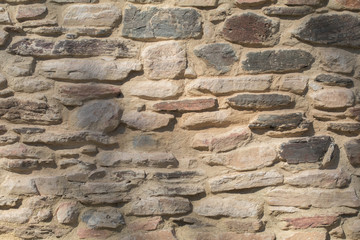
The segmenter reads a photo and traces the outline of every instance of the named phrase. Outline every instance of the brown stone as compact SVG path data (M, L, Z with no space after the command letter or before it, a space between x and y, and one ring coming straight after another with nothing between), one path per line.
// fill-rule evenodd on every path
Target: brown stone
M149 231L156 230L158 226L162 220L162 217L158 216L154 217L145 219L139 219L135 221L131 222L127 224L127 228L132 231L141 231L141 230L145 231Z
M167 114L163 114L152 112L139 112L135 110L131 110L133 111L126 111L122 114L121 121L123 122L130 127L144 131L151 131L159 129L168 126L170 122L174 117L173 115Z
M313 217L308 217L292 218L288 218L284 219L287 223L286 227L290 227L296 229L319 228L317 227L327 227L331 226L338 220L338 216L315 216Z
M160 230L158 231L149 232L143 233L137 233L131 234L120 239L125 240L175 240L177 239L174 235L173 231L169 230Z
M176 5L177 5L185 7L192 7L190 6L197 7L216 7L217 5L217 0L178 0L177 2L176 0Z
M314 10L312 7L308 6L296 6L292 7L282 6L272 6L264 8L263 9L264 14L265 14L269 16L280 16L280 17L284 16L288 16L295 17L307 15L314 12Z
M79 209L76 201L70 201L66 202L63 202L57 207L56 212L56 217L58 222L64 224L69 224L76 223L79 212Z
M81 227L77 229L77 236L81 239L95 238L96 239L105 239L111 236L112 234L112 232L108 230L95 229L87 228L86 228Z
M225 232L223 233L198 233L196 236L196 240L226 240L240 240L238 239L245 240L274 240L275 238L275 234L271 233L244 233L240 234L229 232Z
M44 5L39 5L35 4L37 5L30 5L22 6L18 6L16 17L16 19L20 22L24 21L37 19L44 15L47 11L47 7Z
M350 117L356 119L354 120L360 121L360 106L353 106L355 107L348 108L347 112L346 110L346 115Z
M246 219L242 220L229 220L224 223L225 228L232 232L241 233L252 233L260 231L264 226L264 223L261 221L253 219Z
M0 46L4 46L7 41L9 36L8 32L4 31L5 30L0 29Z
M179 120L179 124L181 128L188 129L202 129L212 127L217 127L229 125L231 122L231 111L227 110L222 110L220 111L215 112L193 113L187 113L183 114L181 119Z
M350 139L352 140L348 140L344 145L345 150L350 163L355 167L360 167L360 139Z
M346 10L359 11L360 9L360 2L356 0L330 0L328 6L329 8L337 10Z
M347 219L344 223L343 228L345 232L347 238L354 239L352 240L359 239L360 237L360 219L358 218L350 218L352 219Z
M300 5L318 6L322 3L323 0L286 0L286 3L285 4L290 6L295 5L295 6Z
M312 97L313 97L314 103L315 108L320 109L330 110L335 109L340 109L352 106L354 103L354 99L355 101L354 93L349 89L337 88L333 88L325 89L315 92Z
M285 236L280 236L279 240L305 240L303 239L310 240L326 240L327 238L327 234L325 231L321 231L317 232L313 231L314 232L306 232L288 233L283 235Z
M163 102L157 103L153 105L153 108L158 111L177 111L181 112L198 111L211 110L216 108L217 106L217 100L212 98L207 98L209 99L190 99L174 101Z
M301 112L290 113L284 112L286 113L275 113L265 114L267 113L257 115L254 119L250 121L249 126L250 129L261 129L270 130L281 131L294 129L302 126L303 123L307 123L307 122L303 117L303 113Z
M255 6L262 5L269 2L269 0L236 0L236 2L240 7Z
M129 213L133 215L141 216L158 215L172 215L188 213L191 209L190 203L188 199L177 197L172 198L170 197L149 197L144 199L134 200Z
M360 131L360 123L356 122L329 122L331 123L327 123L327 129L335 132L339 132L352 133L352 134L356 133Z

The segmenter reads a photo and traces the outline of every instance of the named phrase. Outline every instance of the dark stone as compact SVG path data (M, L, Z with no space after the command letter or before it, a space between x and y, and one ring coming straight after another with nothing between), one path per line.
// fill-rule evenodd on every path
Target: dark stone
M5 125L0 125L0 135L2 135L6 133L7 131L7 129Z
M232 16L225 21L223 29L222 34L226 40L236 43L245 45L256 46L274 46L278 42L278 38L277 34L279 30L279 22L266 17L249 12L239 15Z
M347 110L346 115L350 117L356 119L354 120L360 121L360 106L354 106L356 107L352 107Z
M314 61L313 56L309 53L305 51L301 50L266 50L268 51L256 52L251 52L246 55L246 60L242 62L244 70L249 72L256 73L264 73L271 72L278 73L293 72L297 72L302 71L307 69L311 66Z
M178 111L182 112L211 110L216 108L217 106L217 100L212 98L209 98L205 99L190 99L175 101L160 102L153 105L154 109L158 111Z
M45 132L45 129L41 128L24 127L22 128L14 128L13 131L19 134L28 134L41 133Z
M318 75L315 79L316 82L321 82L327 85L331 86L335 86L346 87L350 88L354 86L353 80L349 78L343 77L338 75L320 74L322 75Z
M195 9L187 8L164 8L152 7L143 11L132 5L126 9L124 14L122 35L126 37L137 39L180 39L195 38L200 36L202 32L201 19L201 15Z
M281 144L279 154L282 159L286 160L288 164L309 163L315 163L321 161L328 150L329 146L333 141L331 137L327 136L313 136L315 137L310 137L291 140L285 143Z
M263 9L264 14L268 15L269 16L291 16L295 17L307 15L314 12L314 10L312 7L306 6L293 7L279 6L270 6L272 7L267 7Z
M346 132L352 134L357 134L360 130L360 123L356 122L331 122L327 124L327 129L337 132Z
M153 177L157 179L164 179L168 180L175 179L187 179L197 177L201 175L198 172L194 171L176 171L174 172L158 172L154 173Z
M254 129L263 129L280 130L284 130L293 129L297 127L301 124L304 119L303 118L303 114L299 112L298 113L280 114L260 114L254 119L256 120L251 121L249 125L249 128Z
M282 108L288 106L293 102L290 96L289 95L277 94L239 94L234 97L228 99L229 105L235 108L246 109L261 109Z
M125 222L123 216L119 210L120 209L112 208L107 208L103 209L91 209L86 211L82 216L82 221L86 223L88 227L95 229L100 228L109 228L114 229L122 225L125 225Z
M358 15L348 14L323 14L321 15L312 17L304 22L293 34L296 37L301 40L313 43L324 44L328 46L334 46L351 47L360 48L360 19Z
M360 139L354 139L347 141L344 145L345 150L350 163L355 167L360 167Z

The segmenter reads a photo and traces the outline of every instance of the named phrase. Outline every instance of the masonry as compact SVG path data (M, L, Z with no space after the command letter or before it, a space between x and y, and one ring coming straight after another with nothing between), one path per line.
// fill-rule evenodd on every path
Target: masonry
M360 0L77 0L0 0L0 240L24 239L197 240L359 240L360 234Z

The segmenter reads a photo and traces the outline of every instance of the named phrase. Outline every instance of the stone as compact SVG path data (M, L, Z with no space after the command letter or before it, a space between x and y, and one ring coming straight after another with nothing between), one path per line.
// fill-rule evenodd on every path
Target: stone
M165 0L126 0L129 2L143 4L148 4L150 3L155 4L163 2Z
M108 230L96 229L86 228L80 227L78 228L77 229L77 237L80 239L87 239L91 238L102 239L106 239L112 235L112 232Z
M188 213L191 209L190 203L188 199L183 198L179 197L146 197L148 198L141 199L134 201L130 209L129 214L138 216L161 215L170 215L183 214Z
M345 141L344 147L346 152L347 158L348 158L350 163L355 167L360 167L360 139L351 139L346 142Z
M213 43L211 44L205 44L196 46L193 51L195 55L205 61L206 64L214 68L221 73L225 73L230 71L234 63L240 59L237 56L235 51L230 44L224 43Z
M187 87L190 92L193 93L199 92L202 93L210 93L217 96L239 92L260 92L265 91L269 89L272 81L272 75L261 75L259 76L248 76L213 78L198 78L189 83Z
M231 122L230 115L231 117L231 111L226 110L222 110L220 111L215 112L193 113L187 113L183 114L181 119L179 121L179 126L184 129L191 129L189 130L198 129L202 129L212 127L219 127L229 125Z
M0 146L12 144L18 142L20 139L20 137L16 135L2 135L4 136L0 136Z
M104 3L106 4L86 5L71 5L64 10L63 14L63 19L62 26L67 26L96 27L113 27L119 20L121 16L121 12L115 5Z
M120 226L125 224L124 218L119 209L115 208L102 208L98 209L90 209L84 212L82 216L82 221L86 223L89 228L94 229L103 228L107 228L114 229Z
M289 218L285 218L286 223L286 227L297 229L317 228L320 227L327 227L331 226L338 220L338 216L311 216L313 217L309 217Z
M121 109L118 102L111 100L98 100L96 101L92 101L85 104L81 107L75 112L74 112L72 116L73 122L75 126L81 129L93 131L97 131L107 133L114 131L118 126L120 122Z
M45 5L37 4L33 4L35 5L27 6L29 5L18 6L17 12L15 18L20 22L30 20L38 19L45 15L47 11L47 7Z
M56 212L56 218L59 223L64 224L72 224L77 222L77 220L79 213L79 209L76 201L69 201L67 202L63 202L57 207Z
M125 37L144 40L157 39L181 39L196 38L200 36L202 32L201 15L195 9L189 8L167 8L149 7L142 11L138 8L132 5L128 6L130 7L125 8L125 12L123 20L123 26L122 35Z
M174 240L178 239L174 236L174 232L171 230L157 230L159 231L155 231L143 233L136 233L128 235L120 239L127 240Z
M260 169L265 167L270 166L276 161L277 157L277 153L274 146L268 145L260 145L256 146L251 146L243 147L228 153L214 155L207 159L207 164L212 165L210 166L222 165L238 171L244 171Z
M299 28L295 30L292 34L300 40L312 43L319 44L323 44L329 46L351 47L356 48L360 48L360 37L356 34L352 34L357 30L360 23L360 19L357 15L349 14L344 14L331 13L327 14L322 14L318 16L313 16L307 19L301 24Z
M216 7L218 3L218 1L216 0L178 0L176 3L176 5L184 7Z
M9 14L4 8L0 8L0 24L10 24L12 23L10 19Z
M160 102L153 105L153 108L157 111L170 111L189 112L196 111L213 110L217 108L217 100L213 98L209 98L205 99L189 99L174 101Z
M21 173L25 173L39 168L39 161L34 159L2 159L1 162L0 167L5 170L12 172Z
M227 232L213 233L205 232L207 233L198 233L196 236L196 240L200 240L204 239L209 240L225 240L223 239L230 240L235 240L239 239L244 240L274 240L276 236L272 233L266 233L268 232L260 233L243 233L239 234L231 232Z
M152 231L157 229L157 228L161 221L162 223L162 219L160 216L144 219L138 219L134 221L127 224L127 228L132 231L134 232L139 231Z
M24 223L28 222L33 212L33 210L28 208L22 207L18 209L0 210L0 221L10 223L24 224Z
M246 219L242 220L227 220L224 224L225 228L232 232L241 233L254 233L259 231L264 227L264 223L261 221L253 219Z
M126 111L122 114L121 119L121 121L125 123L127 125L132 128L138 129L142 131L151 131L159 129L168 126L170 122L174 117L173 115L167 114L161 114L153 112L140 112L133 110L131 111Z
M39 194L37 189L35 183L34 179L27 177L18 177L16 178L6 177L4 182L2 182L1 187L2 190L6 193L12 195L37 195Z
M281 187L268 191L266 201L269 205L274 206L288 206L293 207L308 208L311 206L317 208L321 208L342 207L340 206L349 207L358 207L360 204L360 200L355 193L354 189L348 188L344 190L322 189L314 188L292 189L282 187Z
M29 76L33 74L34 70L35 62L34 58L30 57L27 57L15 56L15 58L13 58L9 59L8 64L7 64L5 69L4 70L6 73L14 77Z
M327 129L332 131L337 132L351 133L353 134L360 131L360 123L358 122L331 122L327 123Z
M344 77L337 75L323 74L319 74L315 79L316 82L320 82L326 85L333 86L345 87L350 88L354 86L353 80L349 78Z
M10 89L4 89L6 90L1 90L0 93L0 98L8 98L14 96L14 91Z
M14 197L0 196L0 206L3 207L15 207L19 201L20 199L18 197Z
M32 93L45 91L51 89L54 85L53 81L40 77L35 77L31 76L33 77L15 78L14 78L8 82L9 87L11 87L14 91L19 92Z
M263 11L265 15L272 16L281 16L279 17L286 16L297 17L304 16L310 14L314 12L314 10L312 7L308 6L298 6L293 7L281 6L272 6L264 8L263 7Z
M67 182L64 176L53 176L51 177L42 177L36 178L34 179L36 186L37 190L39 191L40 195L61 196L65 193L67 186Z
M288 164L311 163L316 163L323 160L324 157L333 141L332 137L326 136L316 136L312 137L308 137L290 140L280 145L280 149L279 154L280 158L285 160Z
M285 4L291 6L305 5L312 6L319 6L322 2L324 0L286 0Z
M328 4L328 7L332 9L339 10L344 10L359 11L360 9L360 4L358 1L354 0L330 0Z
M178 196L193 196L206 193L205 192L205 190L203 186L195 184L178 184L180 183L172 184L168 184L161 183L153 185L147 186L145 191L144 189L145 194L152 197L155 196L167 196L171 197Z
M350 239L354 239L354 240L359 238L360 236L360 219L358 218L349 218L351 219L348 219L344 222L343 227L344 230L347 238L348 236Z
M7 129L5 125L0 125L0 135L2 135L6 133L7 131Z
M270 130L282 131L292 129L299 127L301 127L301 124L305 121L302 112L288 113L284 113L262 114L258 114L254 119L250 121L249 126L250 129L266 129Z
M276 93L266 94L249 94L243 93L245 94L239 94L233 97L227 99L227 103L232 107L236 109L247 109L251 110L258 109L264 110L262 109L271 109L284 108L288 107L292 102L293 104L293 100L290 95L280 94Z
M356 106L354 107L348 108L346 112L346 116L353 118L358 121L360 121L360 106Z
M269 2L269 0L236 0L236 3L241 7L251 7L256 6L263 5Z
M353 106L355 99L355 97L353 91L349 89L339 88L338 88L332 87L334 88L329 88L317 91L311 96L314 102L314 106L316 109L325 110L331 110L342 109L344 108Z
M15 133L20 134L26 134L41 133L45 132L45 129L41 128L32 128L24 127L22 128L14 128L12 129Z
M3 76L0 72L0 88L1 90L7 88L7 78L6 80L5 76Z
M88 81L92 80L109 81L120 81L126 79L132 71L142 71L142 64L137 60L130 60L112 61L104 59L58 59L56 60L49 60L41 62L38 66L40 74L46 77L54 79L65 80L69 80Z
M355 65L355 58L353 54L351 52L344 50L336 48L322 48L320 52L320 59L321 67L325 70L329 72L344 73L352 73L354 69Z
M220 216L226 217L241 218L256 217L260 216L263 212L263 204L253 199L249 200L249 199L238 198L234 197L229 197L225 198L216 196L211 196L213 197L208 197L199 201L194 207L194 212L199 215L209 217L222 217Z
M13 54L25 56L48 57L87 57L103 55L104 56L124 57L126 58L133 57L137 54L138 50L134 43L128 40L112 39L89 39L67 40L57 40L57 41L45 39L29 38L24 38L17 41L13 41L12 45L8 49L9 52Z
M231 42L247 46L272 46L276 45L279 39L278 35L279 27L279 22L263 16L253 13L249 12L238 15L233 15L226 20L223 27L222 32L223 37L227 40Z
M255 73L271 73L269 72L277 73L296 72L300 72L310 68L314 61L314 57L308 52L301 50L296 49L292 50L269 50L257 52L250 52L246 55L246 59L242 63L243 68L246 72Z
M327 239L327 235L326 231L313 231L311 232L297 232L293 233L291 232L286 234L282 234L279 239L282 240L300 240L304 239L309 240L325 240Z
M309 78L305 76L296 74L288 74L283 76L278 84L278 89L282 91L286 91L297 94L301 95L306 91L308 83Z
M4 46L6 43L9 37L9 36L8 32L4 31L5 30L0 29L0 46Z
M149 46L144 49L141 56L144 60L144 71L146 76L150 79L158 80L162 79L171 78L177 78L182 76L186 68L186 52L183 44L175 41L171 41L169 42L162 42L154 44Z
M55 88L56 93L54 97L62 103L67 106L78 106L82 105L86 101L96 99L112 98L120 95L121 91L119 86L106 84L86 83L75 84L71 83L63 83L61 84L57 84Z
M210 179L209 182L211 192L215 193L222 192L247 189L267 187L268 186L274 186L279 185L283 183L283 175L278 172L274 171L269 171L267 172L260 172L238 173L234 173L220 176Z
M56 238L60 238L69 233L72 229L68 227L60 226L58 226L54 224L45 225L35 224L29 224L31 225L26 225L22 227L17 228L14 235L17 237L24 239L43 239Z
M40 156L39 150L38 152L36 148L32 148L24 144L20 143L15 143L15 144L8 146L0 147L0 157L5 158L9 158L24 159L26 158L39 159L41 155Z
M182 84L175 81L161 80L159 81L140 81L132 83L131 88L130 86L129 92L131 96L136 96L145 99L153 100L164 99L173 99L179 96L183 93L184 88ZM153 91L149 91L150 88Z
M176 182L181 182L182 180L187 181L190 179L194 179L198 177L202 176L202 174L198 172L194 171L174 171L172 172L155 172L151 178L152 179L154 179L162 181L170 181L174 180Z

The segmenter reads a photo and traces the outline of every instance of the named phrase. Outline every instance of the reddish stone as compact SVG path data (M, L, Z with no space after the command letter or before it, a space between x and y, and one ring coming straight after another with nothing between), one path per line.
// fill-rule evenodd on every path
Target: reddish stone
M17 11L16 18L17 20L21 22L22 21L30 20L39 18L46 13L47 9L45 5L26 5L22 6L19 6Z
M77 236L81 239L91 238L104 239L108 238L112 233L110 232L112 231L104 230L93 229L85 228L78 228L77 232Z
M322 2L322 0L287 0L285 4L290 6L293 5L297 6L298 5L302 5L317 6L321 4Z
M336 222L338 218L338 216L317 216L313 217L309 217L293 218L288 218L284 220L287 222L287 226L290 226L295 228L296 229L316 228L317 227L325 227L330 226Z
M127 223L127 228L132 231L137 231L142 230L149 231L156 230L159 224L162 220L163 219L159 216L158 216L151 218L147 219L143 219L134 221L128 224Z
M162 230L158 231L143 233L137 233L129 235L123 238L120 239L125 240L176 240L176 239L172 231L170 230Z
M214 109L215 108L217 104L217 100L215 99L210 98L208 99L191 99L176 101L172 101L162 102L158 103L153 106L156 110L161 111L179 111L183 112L188 111L198 111Z
M330 0L328 6L333 9L340 10L345 10L343 9L350 10L360 10L360 1L358 0Z

